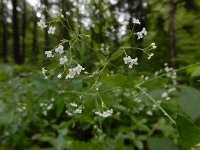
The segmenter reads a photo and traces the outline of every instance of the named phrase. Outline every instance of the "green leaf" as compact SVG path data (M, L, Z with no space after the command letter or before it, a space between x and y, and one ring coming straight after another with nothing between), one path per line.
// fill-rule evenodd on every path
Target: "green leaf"
M56 112L56 116L57 118L60 117L60 116L62 113L65 105L63 101L64 100L59 100L61 101L58 101Z
M125 50L118 50L112 54L110 58L111 61L113 61L117 59L122 55L123 55L124 51Z
M178 146L171 141L167 139L153 138L148 138L148 144L149 150L179 150Z
M188 67L187 71L190 75L192 78L197 77L199 77L200 75L200 66L194 66L189 68Z
M192 87L186 86L180 86L180 94L178 99L178 103L182 109L186 114L190 116L193 121L197 119L200 115L200 102L199 97L200 99L200 91Z
M180 135L181 141L181 142L183 145L185 149L190 149L190 148L195 146L200 143L200 128L199 128L194 124L193 124L191 120L190 120L186 117L182 115L179 115L178 113L176 121L177 125L177 128Z
M134 81L132 79L125 76L123 75L117 74L115 75L108 76L103 80L105 81L113 86L117 86L125 88L133 88L134 86Z

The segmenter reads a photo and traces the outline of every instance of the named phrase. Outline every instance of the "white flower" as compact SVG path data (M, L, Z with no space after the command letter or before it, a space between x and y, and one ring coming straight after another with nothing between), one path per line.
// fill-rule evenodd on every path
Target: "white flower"
M143 28L141 32L144 33L142 34L146 36L147 34L146 28Z
M38 22L37 23L37 24L42 30L48 26L46 25L43 19L42 19Z
M43 66L42 71L43 76L46 76L46 73L47 71Z
M65 112L68 116L72 116L72 113L66 110Z
M149 110L146 112L147 115L152 116L153 114L153 112Z
M53 104L51 102L47 107L47 108L45 109L50 110L53 108Z
M153 49L156 49L158 47L154 44L156 43L152 43L151 45Z
M111 116L113 114L113 110L111 109L109 110L108 110L102 113L100 112L95 112L95 114L101 116L99 117L104 117L105 118Z
M162 95L163 98L168 97L168 93L167 92L163 92Z
M69 72L65 79L71 78L75 78L74 77L76 74L76 72L74 68L70 69L69 68Z
M59 52L57 53L62 54L64 53L64 47L61 45L59 45L55 50L55 52Z
M143 36L147 35L147 33L146 28L143 28L142 31L138 32L137 31L138 38L136 39L140 39L144 37Z
M70 103L69 105L73 107L77 107L78 105L75 103Z
M141 32L137 32L137 34L138 38L136 39L140 39L143 38L143 33Z
M165 100L170 100L170 97L169 97L167 92L163 92L161 96L161 97L167 99Z
M62 74L58 74L57 78L60 78L58 79L62 78Z
M138 58L137 57L134 59L133 59L129 56L127 56L123 58L125 64L128 64L128 67L131 68L132 68L133 64L136 65L138 65L137 60L138 62Z
M55 32L56 27L54 26L50 26L49 31L48 29L48 34L54 34Z
M77 108L74 112L76 114L81 114L82 113L82 109L81 108Z
M62 57L59 59L61 65L64 65L68 60L66 56Z
M139 20L140 19L133 18L132 22L135 24L141 24Z
M75 75L79 75L83 69L84 70L86 69L84 68L79 64L74 68L69 69L69 72L65 79L72 78L74 78Z
M175 91L176 91L176 88L172 87L173 88L168 89L168 93Z
M84 68L79 64L73 69L75 70L77 75L79 75L83 69L84 70L86 69Z
M47 58L54 57L52 53L52 51L45 51L45 53L47 56Z
M147 57L148 60L151 59L152 56L154 56L154 53L150 53L149 55L148 53L148 59Z

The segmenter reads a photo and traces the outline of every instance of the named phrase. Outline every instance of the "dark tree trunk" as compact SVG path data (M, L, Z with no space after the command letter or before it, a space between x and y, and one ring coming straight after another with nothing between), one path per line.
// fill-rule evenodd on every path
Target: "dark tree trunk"
M60 0L60 8L62 8L62 14L66 19L66 1L64 0ZM61 24L61 30L60 30L62 38L64 39L67 38L68 32L66 28ZM63 22L66 24L66 21Z
M26 0L23 0L23 7L22 22L22 61L24 64L25 58L25 51L26 47L25 46L26 32L26 12L27 14L26 9Z
M12 21L13 25L13 48L14 56L14 60L16 64L22 64L21 56L20 51L20 43L19 45L20 41L18 27L18 17L17 4L17 0L12 0L13 12L12 19L13 23Z
M177 68L177 61L176 63L177 53L175 43L175 4L174 0L169 0L169 43L170 53L172 65L175 68Z
M48 32L48 28L45 28L45 51L48 51L49 49L49 39ZM48 0L44 0L44 5L45 5L47 9L49 9L49 5ZM45 10L44 16L45 14L45 19L47 22L48 18L48 14Z
M3 62L6 63L8 62L8 57L7 59L8 55L8 49L7 45L8 47L7 36L8 30L7 30L6 15L7 13L5 5L3 1L2 2L2 26L3 30L2 33L3 31L2 36L2 50Z
M34 22L33 20L33 35L32 33L33 36L32 45L31 58L30 59L31 63L35 63L37 60L38 51L36 50L38 49L37 42L37 18L36 13L33 9Z

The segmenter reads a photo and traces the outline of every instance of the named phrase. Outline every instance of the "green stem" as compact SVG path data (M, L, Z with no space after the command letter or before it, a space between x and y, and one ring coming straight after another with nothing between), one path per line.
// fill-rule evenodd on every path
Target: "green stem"
M154 98L150 95L142 88L138 85L135 87L137 88L145 95L156 105L157 105L158 108L163 112L165 116L167 116L172 123L176 125L176 123L174 119L166 112Z

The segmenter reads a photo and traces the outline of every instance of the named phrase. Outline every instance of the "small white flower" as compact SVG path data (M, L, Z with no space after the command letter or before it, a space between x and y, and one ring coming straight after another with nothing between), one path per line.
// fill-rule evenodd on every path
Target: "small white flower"
M147 34L146 28L143 28L141 32L144 33L142 34L146 36Z
M81 108L77 108L74 112L76 114L81 114L82 113L82 109Z
M108 110L104 112L100 113L102 112L95 112L95 114L100 116L101 117L105 118L111 116L113 114L113 110L111 109L109 110Z
M136 39L140 39L147 35L147 33L146 28L143 28L142 31L138 32L137 31L138 38Z
M45 109L50 110L53 108L53 104L51 102L47 107L47 108Z
M59 59L61 65L64 65L68 60L66 56L62 57Z
M152 58L154 55L154 53L150 53L149 55L148 53L148 59L147 57L148 60Z
M148 80L149 78L147 75L144 79L144 80Z
M72 113L66 110L65 112L68 116L72 116Z
M163 92L161 96L164 98L168 97L168 93L167 92Z
M75 103L70 103L69 105L72 107L76 107L79 106Z
M143 33L141 32L137 32L137 34L138 38L136 39L140 39L143 38Z
M46 73L47 71L43 66L42 71L43 76L46 76Z
M76 70L75 72L74 68L70 69L69 68L69 72L65 79L71 78L70 79L74 78L75 74L76 76Z
M83 69L84 70L86 69L84 68L79 64L74 68L69 69L69 72L65 79L72 78L74 78L75 75L79 75Z
M139 20L140 19L133 18L132 22L135 24L139 24L140 25L141 24Z
M37 23L37 24L42 30L48 26L46 25L43 19L42 19L38 22Z
M79 64L73 69L75 70L77 75L79 75L83 69L84 70L86 69L84 68Z
M55 33L56 27L54 26L50 26L49 31L48 29L48 34L54 34Z
M58 74L57 78L61 79L62 78L62 74Z
M134 59L133 59L129 56L127 56L123 58L125 64L127 64L129 68L132 68L133 65L138 65L137 60L138 62L138 58L137 57Z
M152 48L155 49L158 47L154 44L156 43L151 43Z
M153 114L153 112L149 110L149 111L146 112L147 115L152 116Z
M168 89L168 93L170 93L177 90L175 89L177 88L171 87L173 88Z
M55 49L55 53L56 52L60 54L63 54L64 52L64 47L61 45L60 45Z
M54 57L52 53L52 51L45 51L45 53L47 56L47 58Z

